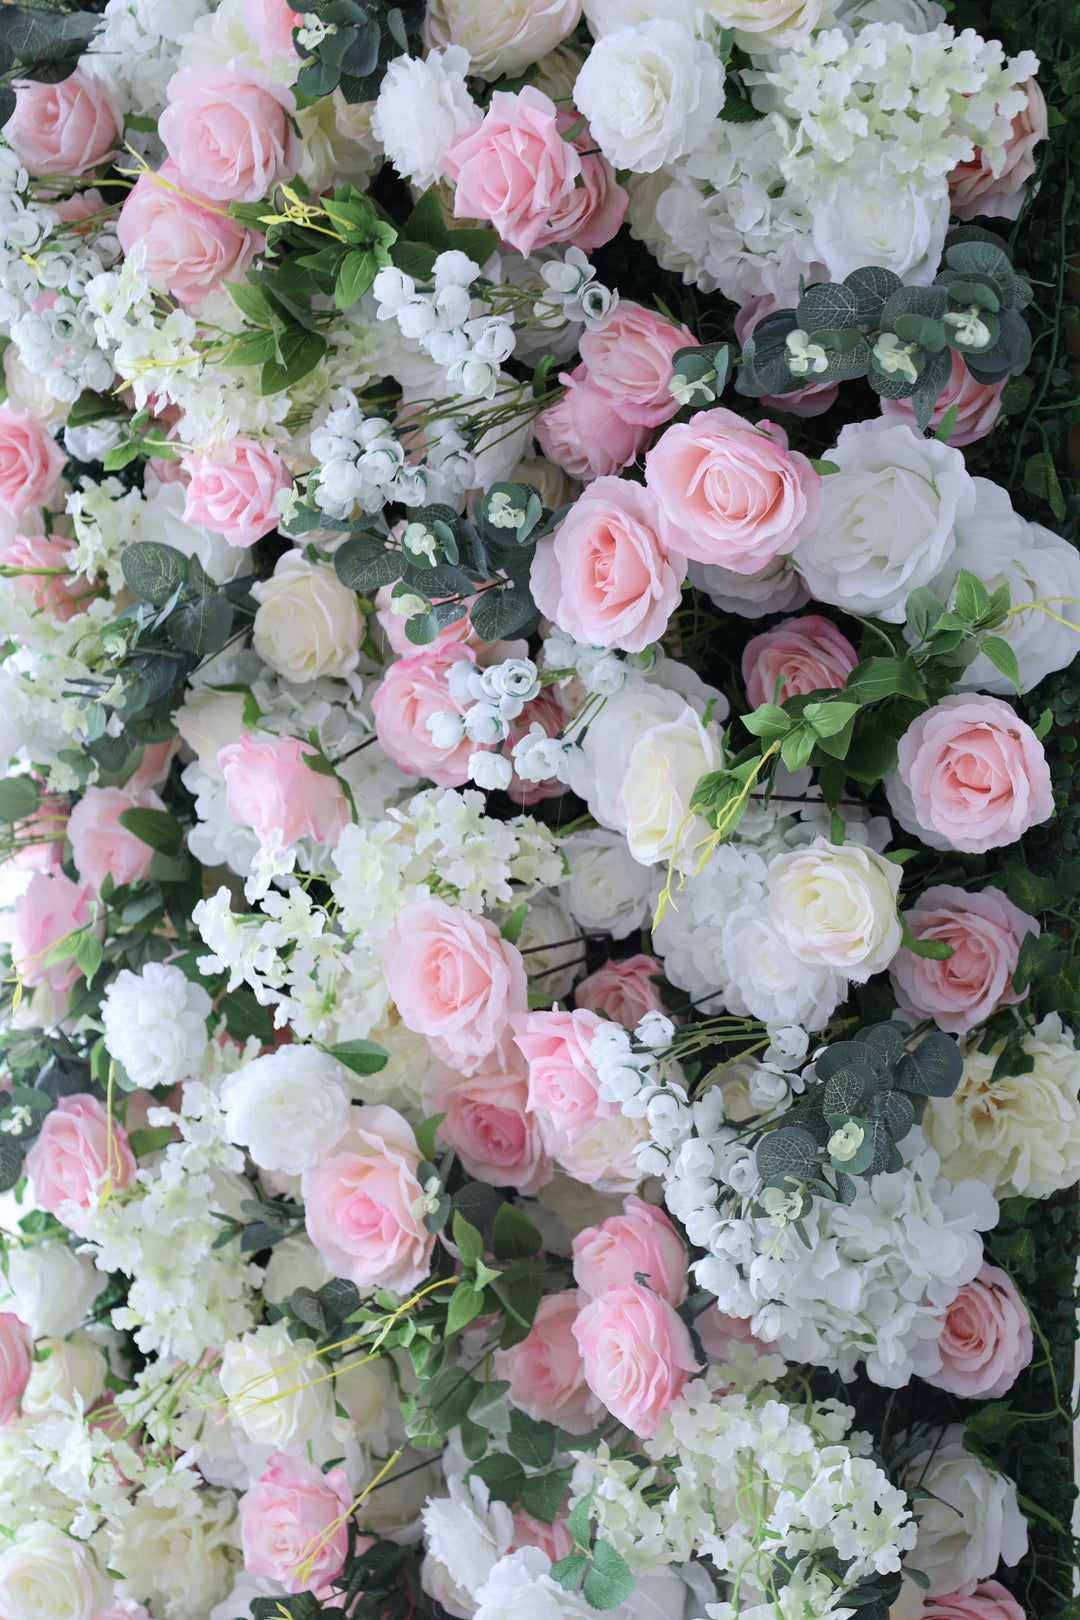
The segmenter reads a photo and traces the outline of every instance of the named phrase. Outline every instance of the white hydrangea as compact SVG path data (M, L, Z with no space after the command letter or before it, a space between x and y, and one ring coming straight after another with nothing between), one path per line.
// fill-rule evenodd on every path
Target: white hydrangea
M151 962L137 975L124 968L108 986L101 1009L107 1051L123 1066L133 1085L145 1089L173 1085L197 1075L208 1044L206 1022L212 1011L211 997L202 986L189 980L177 966Z

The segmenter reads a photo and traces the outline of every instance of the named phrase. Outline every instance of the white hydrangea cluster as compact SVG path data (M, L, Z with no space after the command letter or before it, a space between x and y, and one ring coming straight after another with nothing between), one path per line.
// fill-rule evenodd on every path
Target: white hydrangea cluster
M103 25L91 42L88 50L101 59L101 65L122 105L139 116L156 118L164 108L168 83L178 67L181 37L189 33L196 21L211 9L211 0L109 0L103 11Z
M407 464L405 448L395 434L392 424L382 416L365 416L354 395L349 395L311 435L311 452L319 464L317 477L309 483L308 493L320 510L332 518L349 518L358 504L364 512L375 513L392 500L415 506L425 499L425 483L418 469Z
M471 289L482 268L459 249L440 252L433 265L430 291L401 270L386 266L375 278L372 291L377 302L376 317L382 321L394 320L404 338L417 344L446 373L449 386L464 398L493 399L499 380L499 368L515 351L514 325L508 317L487 312L474 313L476 302Z

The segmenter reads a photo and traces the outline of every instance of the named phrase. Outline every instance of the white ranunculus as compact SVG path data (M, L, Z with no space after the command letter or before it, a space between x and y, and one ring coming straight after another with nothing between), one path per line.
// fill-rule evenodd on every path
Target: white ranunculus
M717 116L724 99L724 72L712 47L677 22L659 18L604 35L596 42L575 83L575 104L588 120L594 141L613 165L640 173L654 171L696 148Z
M480 1590L476 1613L480 1620L585 1620L595 1612L587 1607L584 1600L564 1591L550 1576L551 1560L539 1547L527 1546L501 1558Z
M208 1488L187 1494L180 1503L158 1503L148 1490L135 1497L111 1557L133 1594L150 1607L157 1620L208 1620L213 1607L225 1596L240 1562L238 1527L236 1523L236 1497L231 1491Z
M864 845L849 843L835 845L821 836L806 848L774 857L767 870L768 909L771 920L794 957L807 965L830 970L856 982L862 982L886 967L900 946L902 933L897 911L897 897L902 868Z
M97 1270L89 1257L75 1252L64 1242L49 1240L29 1247L14 1246L8 1251L6 1260L7 1278L13 1298L13 1305L3 1301L0 1308L13 1310L31 1329L36 1337L43 1336L61 1338L74 1331L84 1320L94 1301L107 1285L107 1277Z
M101 1009L106 1049L122 1065L135 1086L148 1089L164 1085L170 1086L194 1077L209 1046L205 1022L212 1012L212 1001L203 987L188 980L178 966L150 962L138 975L124 969L108 987Z
M918 176L905 181L892 172L883 173L876 148L871 146L863 157L845 166L832 184L809 195L815 257L825 265L831 281L838 282L860 266L879 266L894 271L906 285L927 285L934 279L940 264L949 217L949 195L944 180L931 192Z
M560 888L567 909L585 931L611 934L613 938L622 939L646 924L651 909L652 875L633 859L622 834L606 829L591 829L567 835L562 844L571 873Z
M140 513L140 535L147 540L165 543L198 561L209 577L217 584L224 584L251 572L250 547L232 545L219 533L201 524L188 524L183 517L186 501L185 487L178 483L162 483L150 496Z
M244 698L241 693L215 690L212 686L201 686L189 691L175 715L175 722L181 739L195 754L200 771L218 786L223 786L224 778L217 762L219 749L237 741L246 728L244 721Z
M84 1411L93 1406L104 1393L109 1361L101 1348L85 1333L77 1333L67 1339L49 1338L36 1341L35 1359L28 1385L22 1399L22 1412L31 1416L43 1414L60 1406L71 1406L78 1396Z
M704 591L719 608L748 619L754 619L781 612L791 613L806 605L808 595L802 580L785 556L781 554L756 573L745 575L717 566L691 561L688 566L688 576L691 584Z
M230 1074L222 1087L221 1098L229 1140L247 1147L255 1163L264 1170L299 1176L328 1154L349 1127L350 1092L345 1071L332 1057L313 1046L292 1043L252 1061Z
M457 1620L467 1620L475 1613L478 1595L498 1561L508 1553L514 1537L513 1515L504 1502L490 1501L487 1486L480 1480L449 1479L449 1496L430 1497L422 1514L427 1554L421 1574L425 1591L434 1596Z
M456 45L430 52L426 59L406 55L397 57L387 66L371 118L371 128L397 172L422 190L429 188L440 174L443 152L481 121L482 114L469 93L464 80L469 68L468 51Z
M801 535L795 556L812 596L847 611L872 615L889 623L903 623L907 596L917 587L932 585L952 563L957 544L956 531L975 511L975 490L961 451L921 436L908 424L889 425L889 417L843 427L836 446L826 456L841 469L822 478L819 522Z
M842 975L822 966L812 966L794 956L764 903L735 910L724 922L723 951L729 985L741 998L749 1014L771 1025L797 1023L810 1032L822 1029L836 1006L846 996L846 983ZM732 1011L740 1012L729 992L728 1004Z
M252 594L259 603L253 626L253 646L259 657L289 683L302 684L323 677L346 677L357 668L364 625L356 593L341 583L331 565L311 562L300 550L284 554L277 564L273 577L252 587Z
M0 1553L0 1613L4 1620L92 1620L110 1607L114 1583L104 1574L90 1548L46 1522L23 1524Z
M693 792L701 777L722 767L723 753L719 728L711 723L703 725L696 711L688 705L670 721L655 727L633 741L625 764L618 804L630 854L645 866L692 851L709 833L702 816L689 814Z
M330 1280L331 1274L321 1256L305 1234L298 1234L280 1241L272 1249L262 1283L263 1297L274 1303L283 1303L297 1288L304 1287L317 1290Z
M929 1578L928 1597L971 1590L977 1582L994 1576L1000 1561L1014 1566L1028 1549L1027 1524L1017 1502L1016 1487L1010 1478L990 1470L963 1447L963 1426L958 1424L945 1428L939 1444L920 1453L909 1465L903 1483L913 1499L913 1509L918 1519L918 1539L910 1561Z
M251 1439L289 1454L297 1454L329 1427L334 1415L330 1380L321 1378L324 1369L310 1340L291 1341L283 1324L264 1325L225 1345L219 1379L229 1403L230 1415Z
M577 26L581 13L581 0L429 0L424 35L427 45L451 44L464 47L469 56L468 72L489 79L518 74L552 50Z

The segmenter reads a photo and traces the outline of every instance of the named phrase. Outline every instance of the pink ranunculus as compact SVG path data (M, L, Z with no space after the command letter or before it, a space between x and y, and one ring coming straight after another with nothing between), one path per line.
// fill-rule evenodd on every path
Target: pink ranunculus
M119 816L131 810L148 809L160 812L166 809L159 795L150 788L134 793L125 788L90 786L71 811L68 826L74 861L81 879L99 893L108 874L117 887L148 878L154 851L150 845L120 824Z
M7 404L0 406L0 509L16 517L45 504L53 495L66 462L66 455L51 434L30 414L16 410Z
M515 1023L514 1039L525 1058L529 1072L529 1108L543 1112L545 1127L565 1135L572 1144L600 1120L614 1119L622 1113L618 1103L603 1100L599 1093L599 1081L591 1056L591 1041L603 1021L596 1013L583 1009L571 1012L555 1010L530 1012Z
M450 746L439 747L426 722L440 712L463 714L463 707L451 697L448 682L450 668L462 658L476 663L475 651L461 642L453 642L434 650L427 649L413 657L400 660L390 666L371 699L376 732L383 749L400 769L409 775L426 777L440 787L459 787L469 780L468 761L477 746L465 736Z
M456 183L455 214L460 218L489 220L504 242L527 257L541 241L550 241L549 220L571 202L582 167L579 153L559 132L555 103L535 87L526 85L520 92L494 91L484 120L459 139L442 155L443 171Z
M890 963L889 972L900 1008L934 1020L940 1028L954 1035L963 1035L1001 1006L1021 1002L1028 993L1011 988L1020 948L1027 933L1040 934L1040 922L1014 905L1000 890L991 887L973 893L947 884L928 888L904 915L915 938L936 941L953 947L953 956L943 960L920 956L903 946Z
M977 382L968 371L961 356L953 352L949 378L932 411L929 422L930 429L935 431L954 404L958 407L958 415L946 441L952 447L961 448L987 436L1001 416L1001 399L1008 377L993 385ZM910 399L888 399L882 396L878 399L882 416L902 418L915 427L915 413Z
M663 963L657 958L644 954L637 954L628 958L608 961L576 986L574 996L576 1006L604 1014L632 1031L648 1011L665 1011L653 978L664 973Z
M348 1522L353 1496L344 1468L334 1468L325 1473L305 1458L275 1453L255 1484L240 1497L238 1508L244 1566L249 1573L279 1581L287 1593L329 1590L328 1583L342 1571L348 1549Z
M1031 827L1048 819L1054 808L1050 774L1042 746L1031 729L1008 703L986 694L949 695L914 720L899 741L897 778L892 779L909 798L915 829L944 841L944 845L967 853L979 853L1013 843ZM898 818L904 823L908 802L895 792L890 795Z
M182 466L189 477L183 521L196 526L202 525L221 534L232 546L248 546L274 530L279 522L276 494L290 487L291 479L279 455L269 444L238 437L219 455L187 454L182 457Z
M719 565L743 574L757 573L778 555L794 550L800 526L816 520L820 477L803 454L787 450L787 435L776 425L762 422L755 427L730 410L722 407L697 414L690 423L671 425L646 457L646 483L660 507L660 534L668 549L705 564Z
M314 770L305 761L317 752L312 745L289 735L269 736L244 733L239 740L220 749L216 758L225 782L227 807L236 821L251 828L264 846L280 838L280 849L287 850L303 836L311 836L317 842L333 846L351 818L348 802L338 778Z
M270 65L276 58L282 58L295 64L297 54L293 38L293 30L303 27L303 13L292 8L283 0L242 0L242 11L245 27L258 47L265 62Z
M89 1093L61 1097L55 1108L46 1115L37 1138L27 1154L25 1164L37 1204L77 1231L81 1222L77 1211L89 1209L107 1185L114 1191L133 1185L137 1167L124 1127L109 1117L101 1103Z
M28 1384L33 1365L34 1338L31 1329L15 1314L5 1311L0 1313L0 1427L10 1426L18 1420L20 1399Z
M580 363L572 373L560 373L559 380L566 390L563 396L539 413L534 426L536 440L544 456L568 474L584 483L619 472L635 459L650 437L648 428L628 422L615 411L609 398L590 386L586 367Z
M602 1406L586 1384L583 1360L573 1329L582 1303L576 1288L542 1297L527 1337L510 1349L494 1351L495 1376L510 1382L510 1400L537 1421L549 1421L574 1434L586 1434L602 1417Z
M262 235L248 230L218 205L207 204L181 175L171 158L156 172L144 171L125 199L116 229L121 246L128 255L137 241L145 247L144 272L150 280L161 284L183 304L198 304L226 280L239 280L264 241Z
M649 1288L676 1307L683 1303L688 1294L686 1246L664 1211L631 1194L624 1200L624 1212L583 1230L573 1240L573 1267L575 1280L584 1297L601 1298L611 1289L633 1284L640 1273Z
M673 355L680 349L697 345L698 340L689 329L629 300L621 300L600 327L584 331L578 345L590 387L607 399L614 411L628 423L655 428L677 413L679 406L670 391Z
M613 167L599 150L587 123L569 143L580 157L579 182L549 216L546 230L536 239L535 247L541 247L553 243L573 245L589 253L610 241L622 225L629 203L628 192L618 183ZM555 124L561 136L579 120L575 111L559 111Z
M520 951L502 937L494 923L434 898L406 905L382 946L383 967L390 992L405 1026L428 1037L437 1056L457 1069L473 1071L496 1047L516 1014L524 1013L527 1003L527 982Z
M636 1282L614 1288L582 1307L572 1330L582 1353L587 1385L618 1421L644 1439L656 1432L662 1412L682 1390L689 1374L699 1369L688 1329L668 1301Z
M0 558L5 567L24 570L10 581L15 590L30 599L36 608L60 622L66 622L76 614L83 611L97 591L96 584L85 575L75 575L66 571L67 557L76 544L72 538L54 534L29 536L17 533Z
M16 81L17 107L4 127L4 137L30 175L81 175L101 164L118 146L123 120L113 96L105 82L80 64L70 76L57 83Z
M1036 79L1030 77L1022 87L1027 93L1027 104L1013 117L1011 133L1005 145L1004 163L998 174L994 174L981 149L976 147L972 158L959 163L948 177L951 213L964 222L979 216L1016 219L1020 212L1023 185L1035 172L1034 148L1048 135L1047 109L1042 91Z
M503 1039L469 1076L437 1062L424 1078L424 1114L445 1114L438 1132L456 1150L466 1173L490 1185L513 1188L530 1197L551 1179L554 1171L544 1143L540 1122L528 1109L528 1075L520 1053L512 1042Z
M50 964L45 961L53 947L74 931L82 928L91 922L94 891L90 883L76 884L60 870L35 872L27 887L15 902L12 938L12 963L27 988L46 983L59 995L70 989L81 972L72 954ZM104 933L104 916L97 918L94 931L100 939Z
M250 65L234 60L225 65L200 63L179 69L168 82L168 105L158 120L158 133L186 183L197 187L201 195L218 202L255 201L266 197L274 185L298 172L300 158L299 142L289 118L296 111L293 92Z
M823 414L832 407L839 393L839 383L811 383L802 388L780 395L763 395L758 398L758 404L767 409L781 411L805 418L812 418ZM759 321L783 305L774 294L761 294L751 299L738 311L733 322L736 337L741 345L752 334Z
M817 614L787 619L750 640L742 653L742 672L748 705L753 709L764 703L782 703L789 697L805 695L816 690L842 688L858 661L858 655L849 640L828 620Z
M936 1374L924 1376L926 1383L967 1399L996 1400L1006 1394L1022 1370L1030 1364L1033 1354L1033 1335L1029 1313L1007 1272L985 1262L975 1278L963 1286L945 1312L937 1348L942 1358L942 1367Z
M527 1546L540 1547L554 1563L573 1551L573 1541L568 1529L566 1516L557 1516L550 1525L519 1508L513 1513L513 1536L512 1551Z
M919 1620L1027 1620L1026 1611L998 1581L990 1580L976 1585L970 1595L954 1593L927 1599L919 1613Z
M534 554L531 575L532 594L540 611L580 642L638 652L661 638L680 599L687 566L685 558L668 553L658 534L658 512L654 498L639 484L613 477L598 478L576 501L553 535L541 540Z
M302 1176L306 1232L333 1275L352 1280L358 1288L387 1288L403 1295L416 1287L428 1274L435 1238L423 1224L423 1191L416 1175L421 1156L411 1127L397 1111L384 1105L353 1106L351 1126L330 1153Z

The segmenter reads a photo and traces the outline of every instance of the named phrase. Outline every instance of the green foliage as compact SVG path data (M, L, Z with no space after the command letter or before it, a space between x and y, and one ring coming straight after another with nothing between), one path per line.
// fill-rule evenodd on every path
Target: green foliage
M426 10L422 0L399 0L399 4L389 5L382 0L312 0L310 11L329 27L319 43L306 43L293 33L303 63L296 83L299 94L307 103L323 98L339 87L346 102L356 103L375 99L388 61L404 52L418 54L420 48L419 31Z
M15 108L16 98L12 81L28 79L46 83L60 82L70 76L100 23L100 18L90 10L62 12L17 5L5 5L0 11L0 125L8 120Z

